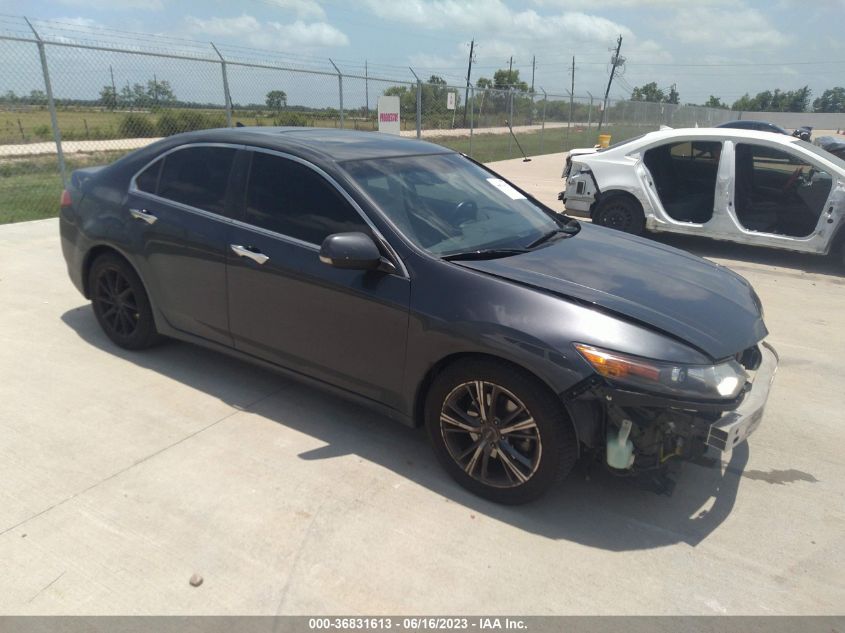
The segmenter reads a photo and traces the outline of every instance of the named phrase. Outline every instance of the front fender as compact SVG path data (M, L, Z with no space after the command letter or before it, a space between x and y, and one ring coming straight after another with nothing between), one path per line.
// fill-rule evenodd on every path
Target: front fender
M412 417L419 390L432 368L445 358L457 354L482 354L505 360L530 372L561 397L595 372L572 346L575 341L639 355L691 363L708 362L699 352L661 333L584 303L450 262L421 257L407 263L412 275L411 305L403 396L405 413ZM441 291L444 287L452 289L447 295Z

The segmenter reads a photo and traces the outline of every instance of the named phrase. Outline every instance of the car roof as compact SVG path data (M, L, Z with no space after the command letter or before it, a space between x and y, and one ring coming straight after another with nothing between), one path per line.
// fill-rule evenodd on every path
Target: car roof
M646 133L635 142L630 144L620 145L617 149L626 154L636 147L648 145L654 142L676 138L687 138L692 137L702 140L723 140L742 139L775 141L781 143L795 143L799 140L795 137L772 132L735 128L683 128L662 130ZM606 151L611 153L613 147Z
M742 125L748 124L749 125L761 125L778 128L780 129L780 126L770 122L762 120L745 119L743 120L734 120L722 123L715 127L724 127Z
M456 153L451 149L428 142L382 133L322 128L288 127L239 127L197 131L171 137L174 141L178 138L182 144L201 142L212 142L245 144L297 154L303 154L326 161L342 161L414 155Z

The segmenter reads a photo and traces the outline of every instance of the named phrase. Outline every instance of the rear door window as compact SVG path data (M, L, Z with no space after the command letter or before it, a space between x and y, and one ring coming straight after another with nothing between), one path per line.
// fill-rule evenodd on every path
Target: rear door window
M252 225L307 242L319 245L328 235L343 232L362 232L370 234L369 227L358 213L332 184L312 169L298 162L262 152L254 152L247 185L245 221Z
M236 150L232 148L220 147L190 147L173 152L165 157L159 180L157 195L189 206L219 214L224 214L227 185Z

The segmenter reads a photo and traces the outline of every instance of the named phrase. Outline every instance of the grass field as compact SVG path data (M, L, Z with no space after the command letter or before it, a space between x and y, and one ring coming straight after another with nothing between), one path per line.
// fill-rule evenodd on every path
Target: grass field
M544 131L516 133L516 139L528 156L547 154L567 151L572 148L593 146L597 141L598 134L595 128L590 129L573 127L569 132L564 128L549 128ZM430 140L469 155L480 162L489 162L521 157L519 146L510 134L494 134L474 133L471 143L469 137L444 137ZM638 127L610 126L602 131L612 136L612 142L623 140L643 133L643 129Z
M62 185L55 155L47 155L22 159L7 159L0 162L0 224L54 217L58 214ZM515 136L528 156L560 152L576 147L592 146L597 140L596 129L573 128L568 134L566 128L550 128L542 132L519 133ZM488 162L516 158L521 155L516 142L507 134L486 134L476 133L472 139L470 148L470 137L442 137L432 140L455 150L468 154L481 162ZM67 162L68 172L81 167L109 163L125 153L121 151L69 155ZM605 131L611 135L614 142L642 133L644 129L633 127L610 126Z
M136 112L87 109L62 109L57 112L57 119L63 140L99 140L131 137L141 134L127 134L119 127L128 114L148 121L151 129L162 114L142 110ZM49 111L45 108L18 110L0 110L0 144L17 144L53 140ZM339 117L289 111L277 114L269 111L234 110L232 119L247 125L304 125L312 127L339 127ZM374 115L368 119L346 115L344 126L353 129L372 130L378 128ZM198 113L213 121L225 121L225 114L223 110L182 109L177 111ZM415 119L406 117L403 121L403 129L413 129Z
M62 182L55 156L40 156L18 160L6 160L0 163L0 224L48 218L58 216L62 187ZM67 160L68 172L86 166L103 164L115 160L126 152L103 152L72 157Z

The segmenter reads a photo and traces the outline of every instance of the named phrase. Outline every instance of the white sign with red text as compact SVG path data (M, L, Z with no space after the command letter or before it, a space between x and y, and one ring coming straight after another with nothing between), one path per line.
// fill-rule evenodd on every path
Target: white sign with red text
M397 135L400 135L400 100L399 96L380 96L378 100L378 126L379 132Z

